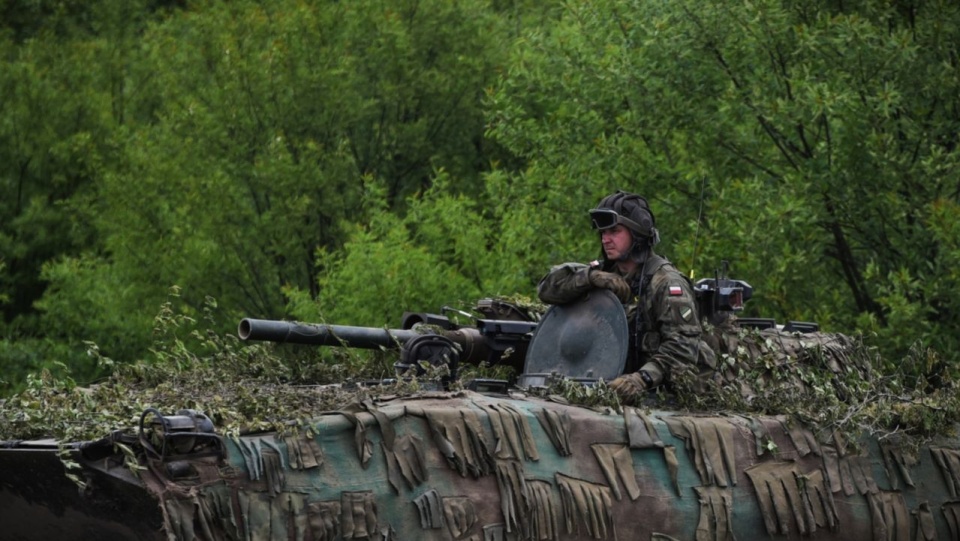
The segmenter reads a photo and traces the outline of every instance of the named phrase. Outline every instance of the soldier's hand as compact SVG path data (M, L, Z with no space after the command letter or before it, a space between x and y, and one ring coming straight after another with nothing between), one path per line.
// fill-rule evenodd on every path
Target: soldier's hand
M648 388L647 383L638 371L633 373L625 374L611 381L609 385L620 397L625 403L635 403L640 401Z
M590 282L593 287L606 289L612 291L622 303L628 303L632 296L631 288L627 281L621 276L615 273L608 272L594 269L589 272L589 276Z

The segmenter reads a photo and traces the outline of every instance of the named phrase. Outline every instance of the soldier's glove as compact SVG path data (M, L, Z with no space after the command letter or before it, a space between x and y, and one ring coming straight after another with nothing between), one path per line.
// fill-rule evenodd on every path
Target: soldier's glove
M652 382L649 375L641 371L623 375L611 381L609 385L620 397L623 400L628 403L637 403L642 399L648 389L652 387Z
M589 273L589 278L590 284L597 288L607 289L613 292L621 302L625 304L629 302L632 296L631 288L627 281L621 276L615 273L592 269Z

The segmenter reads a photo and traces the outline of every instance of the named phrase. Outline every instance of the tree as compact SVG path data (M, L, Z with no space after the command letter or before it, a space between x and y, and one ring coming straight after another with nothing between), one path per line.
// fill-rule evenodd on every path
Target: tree
M516 53L511 70L494 95L494 137L509 149L529 158L529 168L508 187L518 196L549 201L548 181L565 194L563 203L539 207L550 230L562 223L562 214L618 186L650 195L675 260L709 266L722 258L733 259L735 271L759 289L754 308L792 319L818 318L830 329L877 331L886 351L900 355L916 338L950 352L960 347L954 332L960 297L950 292L957 278L946 266L956 257L955 246L943 236L943 213L955 210L958 198L957 137L960 115L957 68L960 8L951 2L859 2L855 3L755 2L748 4L683 2L574 2L558 25L530 35Z
M376 218L361 202L367 185L383 186L388 209L402 215L407 198L430 187L434 169L449 170L453 190L477 193L478 174L490 160L483 138L482 92L499 58L498 23L484 2L436 2L301 3L215 2L156 21L144 35L131 71L153 74L127 103L138 119L122 131L122 153L98 183L94 224L104 249L49 265L46 276L52 283L43 302L52 323L64 324L52 309L90 301L144 329L171 285L180 286L182 301L198 311L206 296L214 296L236 316L282 317L287 311L285 292L303 291L315 299L325 281L316 278L329 270L317 266L316 254L335 250L344 243L350 223L366 223ZM130 294L90 299L89 291L102 283ZM328 258L318 260L335 271L338 262Z
M5 17L0 32L0 87L4 96L0 111L4 121L0 127L0 250L6 257L8 272L0 283L0 289L10 301L3 306L3 321L17 327L33 323L14 323L36 317L33 303L41 297L47 285L40 272L41 266L59 256L73 256L85 250L99 250L95 232L87 212L98 179L118 156L113 134L126 115L125 99L133 92L126 86L140 81L129 78L130 50L152 9L144 2L104 0L93 2L32 3L10 2L5 7Z

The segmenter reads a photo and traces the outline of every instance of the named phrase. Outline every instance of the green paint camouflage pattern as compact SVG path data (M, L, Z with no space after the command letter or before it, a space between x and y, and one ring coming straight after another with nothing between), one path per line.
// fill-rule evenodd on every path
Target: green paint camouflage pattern
M210 456L190 460L189 473L171 477L163 462L150 461L140 480L126 479L159 500L163 526L148 536L142 531L118 538L185 540L267 540L412 539L438 540L583 539L666 539L689 540L775 539L911 540L957 539L960 504L960 453L954 440L924 448L919 456L904 455L895 445L863 440L860 452L837 440L824 441L788 418L729 415L690 415L634 408L596 410L527 395L493 396L463 391L355 403L346 408L322 414L307 435L260 433L225 439L226 460Z

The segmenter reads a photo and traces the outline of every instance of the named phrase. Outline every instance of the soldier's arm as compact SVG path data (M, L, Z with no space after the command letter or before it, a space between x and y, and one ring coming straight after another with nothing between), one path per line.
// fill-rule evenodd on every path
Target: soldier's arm
M541 301L550 304L567 304L580 298L593 287L590 282L589 273L591 266L579 263L565 263L552 267L548 274L542 278L538 285L538 295Z
M654 308L656 319L654 324L660 331L660 343L658 348L641 369L649 374L654 386L670 380L672 374L684 369L694 369L697 364L699 343L702 331L697 316L694 295L687 281L677 274L661 282L651 293L655 295Z

